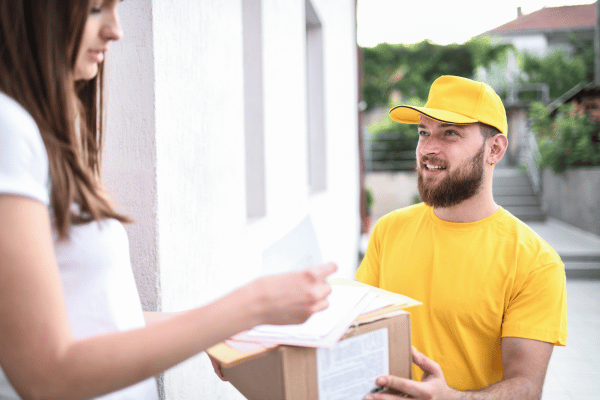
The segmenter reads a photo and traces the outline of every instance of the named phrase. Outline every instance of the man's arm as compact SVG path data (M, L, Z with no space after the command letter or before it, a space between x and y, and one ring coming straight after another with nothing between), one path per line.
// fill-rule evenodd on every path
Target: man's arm
M393 376L385 376L377 378L377 384L406 394L415 399L428 400L537 400L541 399L542 390L547 368L554 345L551 343L528 339L512 337L506 337L502 339L503 379L499 382L483 389L471 391L458 391L451 388L447 385L442 370L438 364L413 348L413 360L424 372L421 382L414 381ZM403 397L391 394L376 394L365 398L376 400L397 400Z

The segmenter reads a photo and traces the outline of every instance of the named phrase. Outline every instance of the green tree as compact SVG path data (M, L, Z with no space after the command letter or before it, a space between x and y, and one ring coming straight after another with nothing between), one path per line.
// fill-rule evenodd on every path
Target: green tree
M561 105L555 117L551 117L551 110L541 102L532 102L529 115L532 120L532 130L536 133L541 157L539 161L542 168L550 167L556 174L562 172L568 168L573 168L589 166L600 166L600 143L598 136L600 126L586 115L579 113L575 105L571 104Z
M570 34L569 41L574 50L573 57L576 57L582 59L585 65L586 69L586 79L588 83L594 81L595 67L595 55L594 42L593 38L582 38L580 35Z
M387 106L394 91L400 94L403 99L410 98L416 98L426 100L430 86L440 75L453 75L472 78L477 67L486 67L505 54L506 50L512 46L506 44L494 45L488 37L478 37L472 39L464 44L439 45L426 41L410 45L382 43L372 48L362 48L364 76L363 98L367 104L367 110L382 106Z
M479 36L471 39L464 44L468 48L472 55L475 65L479 67L489 68L493 64L505 58L509 50L514 49L513 44L503 43L494 43L490 37L486 36Z
M587 81L588 67L582 56L570 56L565 51L555 51L544 57L540 57L527 52L522 52L520 55L521 68L526 74L528 78L522 79L520 83L544 83L548 84L550 93L550 98L555 99L562 95L579 83Z

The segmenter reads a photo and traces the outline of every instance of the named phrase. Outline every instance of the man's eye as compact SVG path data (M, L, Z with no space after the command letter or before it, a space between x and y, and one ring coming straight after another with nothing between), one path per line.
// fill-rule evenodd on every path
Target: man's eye
M102 12L101 8L95 7L90 10L91 15L92 14L97 14Z
M458 134L454 131L446 131L446 135L451 136L457 136Z
M418 131L419 136L428 136L429 134L428 132L424 131Z

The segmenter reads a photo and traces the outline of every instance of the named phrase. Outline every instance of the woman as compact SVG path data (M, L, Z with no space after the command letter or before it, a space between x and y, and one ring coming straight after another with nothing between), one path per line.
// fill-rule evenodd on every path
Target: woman
M115 0L0 0L0 222L0 368L0 399L29 398L59 399L88 398L110 393L106 398L157 399L156 385L152 377L236 333L262 323L277 324L300 323L313 313L326 307L330 288L324 279L337 268L331 265L256 280L205 306L171 316L146 326L131 270L126 233L121 223L129 220L113 209L103 191L99 176L102 139L102 65L109 43L122 37Z

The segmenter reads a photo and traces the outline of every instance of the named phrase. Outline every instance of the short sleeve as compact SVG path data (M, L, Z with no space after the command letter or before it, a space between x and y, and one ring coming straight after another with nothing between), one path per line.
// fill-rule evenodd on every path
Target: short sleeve
M566 345L567 329L566 278L563 264L557 256L557 262L545 263L531 270L521 288L511 300L505 313L502 328L502 337L520 337L548 342L561 346Z
M49 170L47 153L37 125L29 113L15 101L0 91L0 193L19 195L35 199L47 205L49 204Z
M378 222L373 231L369 240L366 253L355 275L356 279L361 282L378 288L379 284L380 266L379 243L381 227L381 222Z

